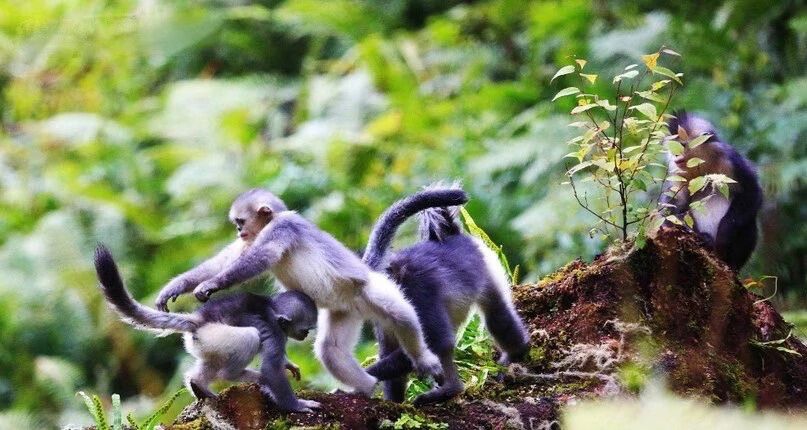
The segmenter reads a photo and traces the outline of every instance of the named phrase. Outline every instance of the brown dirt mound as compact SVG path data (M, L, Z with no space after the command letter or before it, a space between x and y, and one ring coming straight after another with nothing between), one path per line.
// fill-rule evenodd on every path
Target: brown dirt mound
M649 378L662 377L674 392L718 402L755 402L759 407L800 408L807 406L807 347L789 335L790 328L773 307L745 289L727 266L701 247L696 236L676 228L665 228L641 249L612 250L589 265L577 260L535 284L516 286L513 298L530 331L532 345L527 363L510 367L501 377L491 379L482 391L445 404L419 409L355 395L305 392L300 396L324 403L321 411L311 414L282 414L267 404L255 386L232 387L214 401L189 405L171 429L227 428L224 421L240 429L287 428L294 426L310 428L370 429L386 427L407 416L417 422L400 428L446 428L456 429L557 428L558 407L576 398L636 393Z
M599 387L615 381L622 390L640 385L641 379L656 374L663 376L672 390L682 395L695 395L718 402L753 402L762 407L804 407L807 402L807 347L789 335L790 327L772 306L746 290L728 267L699 245L698 237L676 228L665 228L643 248L626 252L612 251L588 265L576 260L536 285L516 287L516 304L533 332L533 348L528 368L538 372L582 371L613 376L617 381L599 375Z

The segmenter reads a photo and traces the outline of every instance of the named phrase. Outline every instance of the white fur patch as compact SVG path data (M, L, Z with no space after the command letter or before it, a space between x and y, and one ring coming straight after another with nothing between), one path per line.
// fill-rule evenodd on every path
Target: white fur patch
M487 271L491 277L496 287L507 300L508 303L511 302L511 296L510 281L496 254L481 240L473 236L473 240L482 256Z
M319 308L338 309L347 309L346 305L353 301L356 291L353 284L341 277L338 270L330 263L326 259L320 250L315 247L303 245L289 250L272 269L273 273L285 288L300 291L311 297Z
M687 128L686 130L692 138L708 133L712 133L713 126L706 120L696 116L689 116L686 124Z
M729 209L730 201L726 199L720 194L714 194L706 200L704 206L700 209L691 211L697 231L710 235L713 240L716 239L717 231L721 221Z
M218 323L210 323L202 326L194 333L185 333L184 338L186 350L196 358L213 363L226 364L227 368L238 367L243 368L247 366L260 349L260 339L258 330L253 327L239 327Z
M385 310L392 319L396 321L406 321L417 320L417 316L414 309L411 304L405 297L401 291L399 286L385 274L378 272L370 271L368 275L368 284L364 291L370 302ZM369 313L364 315L365 319L371 317Z

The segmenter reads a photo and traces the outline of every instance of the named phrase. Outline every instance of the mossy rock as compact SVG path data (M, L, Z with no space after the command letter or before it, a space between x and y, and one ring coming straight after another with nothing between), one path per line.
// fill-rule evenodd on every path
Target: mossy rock
M527 363L533 372L559 371L552 364L561 362L569 351L581 345L598 346L599 353L610 348L616 361L606 369L574 369L606 373L613 368L622 389L635 392L638 384L646 375L637 374L638 369L646 369L648 374L661 375L674 392L684 395L695 395L718 402L742 403L751 400L761 407L787 408L807 406L807 349L799 340L788 336L790 327L772 306L742 286L735 273L714 255L702 247L698 237L680 228L664 228L641 249L622 249L609 251L590 264L574 261L538 284L516 286L514 300L533 335L532 344L540 343L541 360ZM576 394L600 395L606 383L602 381L592 393L590 387ZM623 330L626 326L634 328L629 334Z

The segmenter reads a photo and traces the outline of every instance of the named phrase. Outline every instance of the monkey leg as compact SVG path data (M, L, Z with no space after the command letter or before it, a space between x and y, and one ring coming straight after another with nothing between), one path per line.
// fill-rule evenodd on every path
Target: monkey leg
M377 379L366 372L355 359L354 350L359 338L363 318L345 311L322 310L319 314L317 336L314 346L314 350L317 357L334 377L341 382L368 396L373 393Z
M253 369L231 369L221 378L231 381L238 382L255 383L259 383L261 373Z
M384 356L380 356L380 360L366 369L369 374L382 381L390 380L396 378L405 376L413 370L412 362L402 349L398 348L391 353Z
M368 373L377 378L383 381L382 385L385 399L391 401L399 403L403 402L405 398L405 392L407 380L407 375L411 372L413 368L411 361L401 350L398 342L393 333L386 333L379 323L374 323L374 329L379 345L379 357L380 361L385 361L389 356L397 351L401 358L397 363L404 363L403 367L391 369L391 373L377 368L378 374L370 370L377 366L374 365L367 369Z
M741 205L742 201L734 200L719 224L714 247L717 254L723 260L737 273L748 260L756 246L758 233L756 222L756 213L748 214L749 209Z
M415 406L419 406L446 401L462 393L464 386L459 376L454 360L453 350L450 350L444 354L441 354L441 363L443 367L444 376L442 384L435 388L425 393L418 396L413 402Z
M209 388L210 383L212 382L218 372L218 369L208 363L200 360L185 374L185 385L199 401L208 398L212 398L216 396Z
M487 290L479 304L488 330L503 353L498 361L503 364L520 361L524 358L529 346L529 337L522 321L516 312L506 293L498 286L492 285Z
M412 306L405 298L397 285L384 275L376 272L370 272L369 281L362 290L364 300L359 305L359 310L370 314L374 320L381 324L384 329L392 332L398 340L402 348L413 361L418 372L422 374L438 377L442 372L439 358L428 349L417 314Z

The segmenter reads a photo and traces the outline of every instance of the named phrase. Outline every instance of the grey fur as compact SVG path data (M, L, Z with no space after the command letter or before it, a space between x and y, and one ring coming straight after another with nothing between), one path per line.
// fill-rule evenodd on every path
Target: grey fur
M377 381L359 366L353 354L362 322L367 319L374 320L389 330L400 342L405 353L415 364L416 369L423 374L437 376L441 373L440 361L426 346L419 321L413 308L394 283L381 273L371 271L361 260L337 240L294 212L274 209L285 208L269 191L263 190L240 195L230 210L230 218L236 221L240 232L240 225L255 225L254 220L266 213L266 223L252 241L235 243L215 257L174 280L161 293L158 303L165 303L177 293L184 293L195 287L194 294L200 301L205 301L215 292L245 281L270 269L285 289L302 291L308 294L322 310L315 345L315 352L328 370L339 380L365 394L371 394ZM268 202L275 207L262 212L260 202Z
M209 389L210 382L215 378L258 383L265 394L273 399L280 409L291 411L308 411L319 406L317 402L299 399L295 395L285 374L286 368L299 374L299 369L286 359L285 346L288 336L302 340L316 323L317 313L315 303L301 292L285 292L272 297L243 293L208 301L192 314L171 314L150 309L137 303L127 291L112 256L103 244L96 248L95 265L101 289L107 299L124 320L140 328L185 332L186 350L198 360L186 376L186 385L199 399L216 396ZM261 372L246 368L257 353L262 353Z
M456 208L441 207L424 210L420 215L420 227L422 242L399 252L391 257L387 270L412 303L424 328L424 332L429 348L440 357L445 376L439 386L415 399L416 405L445 401L461 393L463 386L453 360L456 330L467 318L473 304L478 305L485 319L486 325L502 352L501 363L521 360L528 348L528 336L523 323L516 312L509 295L509 283L496 257L482 242L463 233L456 215ZM385 396L388 400L402 401L408 373L413 369L406 356L402 354L396 340L382 327L375 326L380 348L380 360L367 369L370 374L384 381Z
M383 264L383 256L393 239L397 228L410 217L418 213L425 213L436 210L446 210L447 205L455 210L457 206L468 202L468 195L459 187L459 182L455 182L452 186L448 187L438 183L424 188L424 190L408 197L397 201L386 210L379 218L371 232L365 252L362 259L371 269L376 270Z

